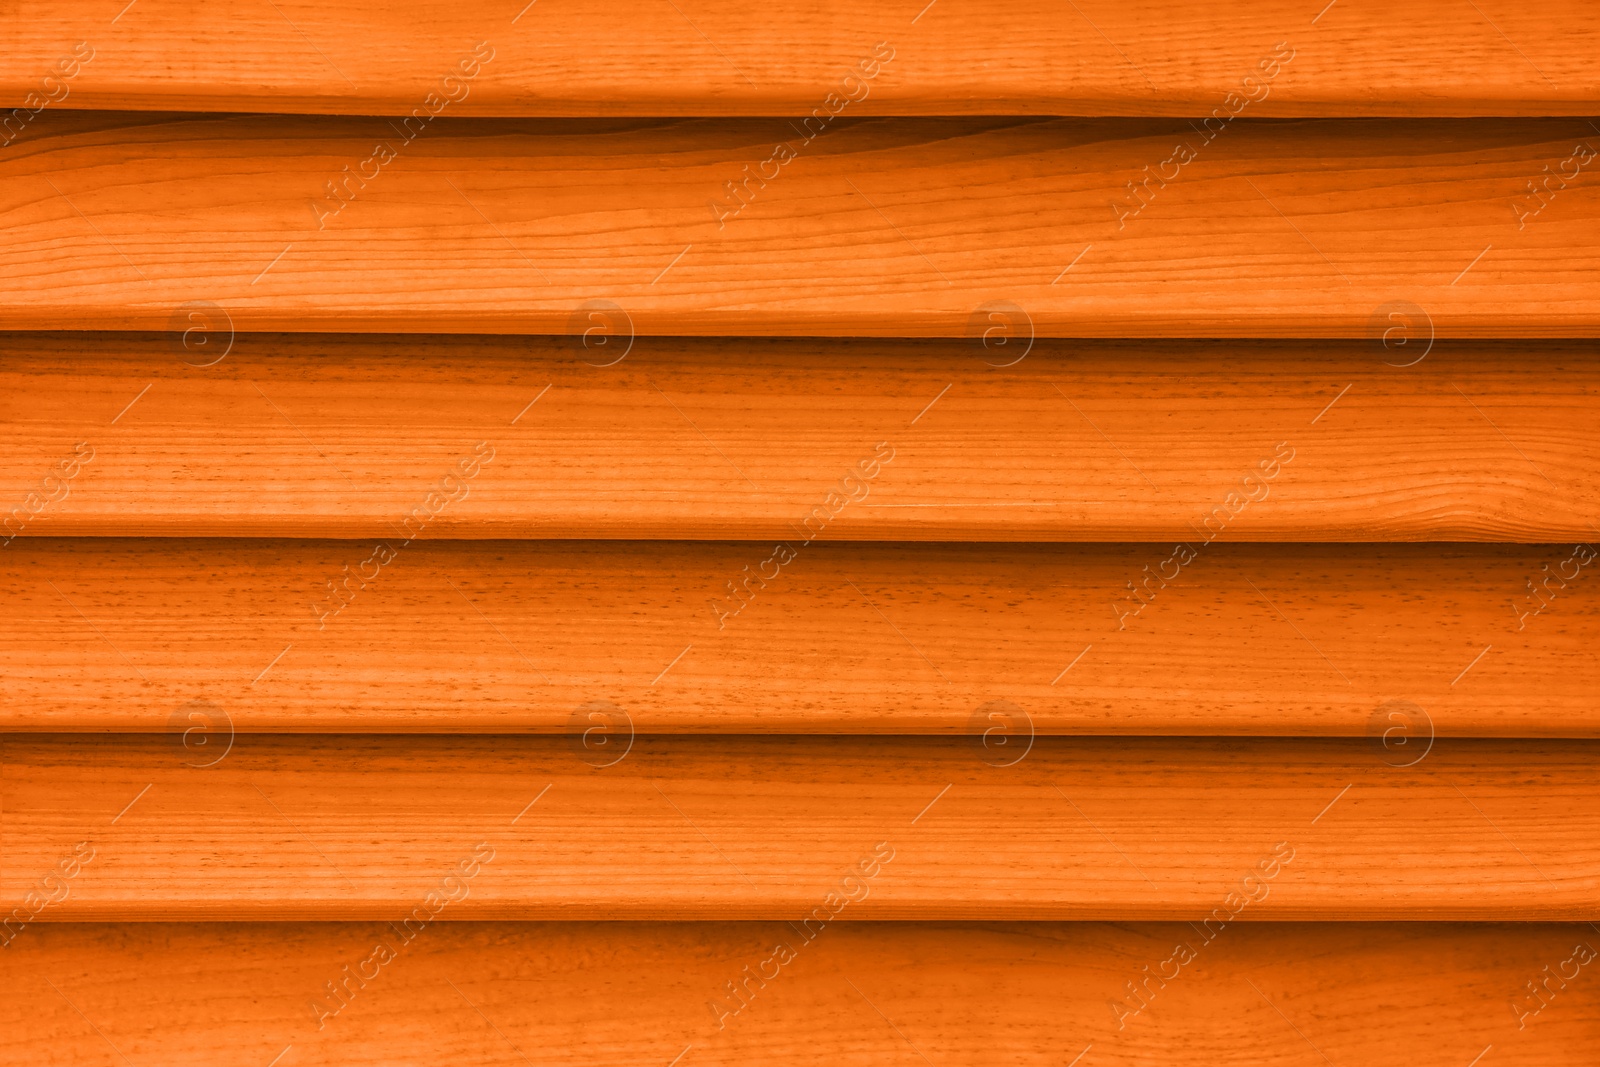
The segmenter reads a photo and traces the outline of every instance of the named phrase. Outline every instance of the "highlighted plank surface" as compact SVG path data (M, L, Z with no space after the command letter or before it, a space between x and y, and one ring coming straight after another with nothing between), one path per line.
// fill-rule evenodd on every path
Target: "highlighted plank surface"
M799 1055L850 1065L922 1062L1059 1067L1081 1053L1084 1064L1144 1067L1200 1059L1259 1067L1321 1063L1393 1062L1398 1054L1464 1065L1491 1046L1495 1063L1540 1067L1582 1064L1600 1029L1593 971L1597 934L1588 925L1240 924L1205 937L1189 924L829 924L808 941L787 923L443 923L429 925L405 941L386 923L53 925L28 928L0 958L9 996L0 1005L0 1053L9 1062L141 1063L212 1064L221 1061L315 1065L448 1059L503 1067L608 1062L742 1065L790 1060Z
M827 107L863 114L1208 114L1234 96L1264 115L1586 115L1600 88L1590 56L1600 42L1594 10L1575 0L1520 6L1501 0L1411 0L1400 13L1386 6L1323 0L1252 0L1222 8L1203 0L1049 3L1042 0L768 2L757 11L735 0L614 0L604 5L565 4L555 0L443 5L365 0L332 7L296 0L240 8L182 4L32 0L21 5L0 69L0 104L47 123L52 109L80 107L403 114L428 106L468 115L801 115Z
M606 315L625 314L639 335L1111 336L1375 336L1391 329L1393 308L1416 308L1441 336L1589 337L1600 333L1600 186L1590 180L1600 137L1586 120L1251 120L916 119L588 121L165 115L62 111L37 135L10 147L0 179L0 223L10 232L11 253L0 266L0 328L185 329L187 311L205 301L227 310L239 330L587 333Z
M1432 736L1596 736L1600 609L1589 546L1212 545L1180 567L1170 545L900 545L816 543L779 568L767 543L599 542L419 542L378 568L371 542L215 540L20 539L0 553L0 590L9 608L0 629L0 672L8 679L0 723L12 730L194 731L191 742L221 744L235 731L384 732L575 731L607 726L616 733L995 733L1018 747L1032 734L1215 734L1385 736L1420 747Z
M173 736L8 736L4 751L4 894L23 903L25 920L400 920L422 908L419 919L782 918L941 919L1207 919L1223 924L1262 919L1600 919L1600 744L1584 741L1436 741L1419 752L1355 740L1037 739L1025 750L983 738L626 738L598 731L566 738L237 736L229 747L187 745ZM72 891L53 906L31 891L52 877Z
M1056 541L1586 541L1600 531L1600 369L1591 345L1573 342L1451 342L1432 338L1421 321L1375 342L1057 342L986 349L978 342L627 338L558 339L233 335L217 323L177 336L9 334L0 339L0 422L9 444L0 460L0 536L93 535L359 537L403 541L443 537Z

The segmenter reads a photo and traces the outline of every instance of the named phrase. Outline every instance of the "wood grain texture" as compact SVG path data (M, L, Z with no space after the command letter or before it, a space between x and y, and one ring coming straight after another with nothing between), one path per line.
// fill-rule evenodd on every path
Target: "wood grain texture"
M1599 605L1590 566L1564 589L1552 579L1543 610L1526 583L1562 569L1572 546L1213 546L1137 611L1125 586L1169 558L1170 546L815 545L735 613L725 585L766 559L767 544L439 542L414 545L339 611L326 585L369 557L369 542L20 540L0 555L0 673L7 681L0 722L6 730L196 731L191 740L221 746L233 732L571 732L608 724L619 745L627 733L976 733L1005 725L1016 747L1030 734L1377 735L1394 724L1373 718L1389 700L1411 701L1414 736L1597 736Z
M1064 7L1044 2L777 2L754 10L733 0L618 0L601 6L519 0L502 4L346 3L333 8L298 0L238 8L145 0L126 12L120 0L89 4L34 0L13 5L12 39L0 66L0 105L23 106L29 93L60 93L40 82L74 41L85 40L96 50L56 107L405 113L425 99L475 44L489 42L494 56L453 107L473 115L747 115L807 113L832 93L861 91L840 83L877 41L889 42L895 54L852 108L868 114L1207 114L1282 41L1295 53L1258 107L1270 115L1457 114L1588 114L1600 87L1587 56L1600 44L1594 10L1576 0L1520 6L1500 0L1461 4L1413 0L1400 13L1383 5L1302 0L1251 0L1222 8L1197 0L1127 3L1085 0Z
M70 895L39 913L37 921L242 919L398 920L422 904L453 919L798 918L818 907L863 919L1195 919L1223 910L1217 919L1594 919L1600 916L1600 746L1588 741L1438 741L1408 768L1366 741L1042 738L1008 767L970 738L636 738L620 759L565 738L238 736L229 751L195 753L168 736L8 736L4 750L4 895L19 901L77 852L92 854L72 878ZM433 893L465 869L470 885L446 905Z
M180 306L206 300L226 308L239 330L581 333L588 301L611 301L645 334L966 336L996 328L987 317L1001 303L1040 336L1369 336L1396 300L1418 306L1441 336L1593 336L1600 328L1600 185L1587 178L1597 133L1585 120L1234 121L1211 140L1178 120L840 119L807 144L799 125L785 120L435 120L407 144L394 120L255 116L205 117L68 112L4 157L0 211L13 251L0 266L0 328L169 329ZM1529 185L1559 171L1577 175L1535 198ZM731 191L747 165L767 174ZM781 142L797 157L767 164ZM1181 142L1195 158L1174 164Z
M238 12L183 0L25 1L0 64L0 519L0 1063L524 1063L871 1062L1017 1064L1580 1063L1592 1058L1600 1000L1580 968L1600 958L1600 718L1593 707L1600 616L1583 581L1599 534L1600 204L1594 10L1421 0L1403 12L1353 2L906 4L740 6L724 0L312 6L301 0Z
M608 348L548 338L236 335L222 331L192 353L158 335L0 335L0 536L75 535L780 539L1298 541L1591 539L1600 529L1600 364L1592 345L1568 342L1433 342L1419 331L1405 344L1309 342L1037 342L1021 361L1003 368L976 342L637 338L619 363ZM93 455L63 484L44 482L73 454ZM451 474L465 458L476 475Z
M800 1055L841 1064L1063 1065L1090 1046L1082 1064L1142 1067L1191 1062L1287 1067L1324 1063L1391 1063L1412 1052L1421 1061L1463 1065L1492 1045L1492 1063L1541 1067L1586 1064L1600 1028L1600 1006L1590 965L1569 982L1552 979L1542 1011L1519 1018L1512 1001L1538 1002L1523 987L1598 940L1588 925L1250 924L1227 928L1205 944L1188 924L835 924L806 944L784 923L444 923L424 929L390 961L349 982L343 1007L324 988L398 938L383 924L85 924L31 929L0 957L8 995L0 1006L0 1061L19 1064L267 1064L277 1055L290 1067L363 1063L466 1062L504 1067L601 1063L708 1064L792 1063ZM1179 943L1195 945L1196 958L1162 986L1151 980L1149 1007L1117 1026L1110 1002L1134 1003L1123 985L1161 967ZM760 969L780 942L794 951L790 962L748 982L746 1006L718 1020L709 1004L735 1005L724 986Z

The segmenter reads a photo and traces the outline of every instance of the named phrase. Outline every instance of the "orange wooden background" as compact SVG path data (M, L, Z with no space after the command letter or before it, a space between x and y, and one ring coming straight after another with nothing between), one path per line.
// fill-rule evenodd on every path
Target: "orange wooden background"
M649 0L351 4L27 0L8 9L0 79L0 1055L5 1064L848 1064L1007 1065L1590 1064L1600 1029L1600 667L1600 550L1600 203L1595 10L1571 0L972 2Z

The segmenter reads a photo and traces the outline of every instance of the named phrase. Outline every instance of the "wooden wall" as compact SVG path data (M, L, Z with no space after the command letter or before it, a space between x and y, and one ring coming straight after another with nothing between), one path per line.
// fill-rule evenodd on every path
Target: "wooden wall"
M1589 1064L1600 1032L1600 585L1600 456L1599 18L1582 3L1016 0L357 3L26 0L4 13L0 126L0 1062L22 1064L844 1064L1013 1065Z

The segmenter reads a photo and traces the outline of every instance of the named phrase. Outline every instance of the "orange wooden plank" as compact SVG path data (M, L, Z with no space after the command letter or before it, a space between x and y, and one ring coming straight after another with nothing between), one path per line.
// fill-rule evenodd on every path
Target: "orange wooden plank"
M1276 116L1362 114L1588 114L1600 87L1588 56L1600 43L1594 9L1575 0L1520 6L1501 0L1411 0L1400 17L1390 7L1318 0L1252 0L1222 8L1200 1L1119 3L1108 0L936 3L927 0L765 4L757 17L737 0L618 0L602 5L522 0L505 4L346 3L334 8L299 0L249 6L115 0L92 4L29 0L17 4L7 55L0 58L0 105L36 108L85 107L404 114L434 94L456 115L805 115L835 95L851 114L1207 114L1231 93L1251 95L1253 113ZM82 41L87 64L57 66ZM880 43L890 62L860 67ZM486 62L457 66L476 49Z
M358 579L337 595L326 587L369 557L371 543L228 540L139 541L22 539L0 554L0 672L8 682L0 722L7 730L186 731L221 748L235 731L418 732L565 731L610 722L618 739L637 733L978 733L1009 721L1018 747L1029 734L1379 735L1393 725L1379 710L1394 699L1411 702L1416 736L1596 736L1600 606L1569 546L1212 546L1167 584L1152 579L1142 610L1125 587L1167 560L1170 546L814 545L735 611L725 585L758 568L771 545L663 542L438 542L413 545L363 589Z
M1592 539L1600 528L1600 365L1589 345L1570 343L1433 343L1419 321L1408 343L1038 343L1015 364L974 342L794 341L609 337L616 349L546 339L209 334L211 347L156 335L0 335L0 424L9 444L0 463L0 535L228 535L386 538L493 537L963 540L1303 541Z
M1417 305L1441 336L1590 336L1600 330L1600 185L1585 179L1598 135L1584 120L1234 122L1211 133L1179 120L844 119L821 135L786 120L439 120L421 131L377 118L191 117L63 111L41 135L12 147L0 186L0 220L13 239L0 271L0 328L170 328L196 300L221 305L239 329L575 333L593 328L594 300L619 307L639 334L974 336L1013 328L1043 336L1367 336L1388 328L1392 308Z
M61 925L29 929L0 959L8 995L0 1005L0 1059L7 1063L144 1064L280 1063L297 1067L351 1063L458 1062L516 1067L604 1062L707 1064L791 1063L800 1054L842 1064L1062 1065L1081 1054L1083 1064L1137 1067L1200 1061L1263 1067L1324 1063L1394 1063L1400 1056L1464 1065L1491 1048L1484 1061L1533 1067L1585 1064L1600 1026L1591 955L1600 939L1588 925L1250 924L1230 926L1206 941L1188 924L831 924L806 942L786 923L632 923L486 924L447 922L428 926L403 945L386 924ZM1132 1015L1129 982L1143 983L1147 1007ZM1193 953L1187 964L1170 963L1179 944ZM728 982L745 982L742 1002L729 995ZM372 962L379 944L392 948L386 963Z
M435 891L455 895L449 918L798 918L821 906L842 912L839 892L858 897L850 916L865 919L1433 919L1600 919L1600 746L1588 741L1437 741L1417 758L1357 740L1037 739L1021 760L960 740L924 738L635 738L630 749L584 747L576 738L239 736L229 750L195 750L163 736L8 736L4 750L3 892L33 921L242 919L398 920L424 901L430 914L445 909ZM53 905L29 894L66 863L71 893Z

